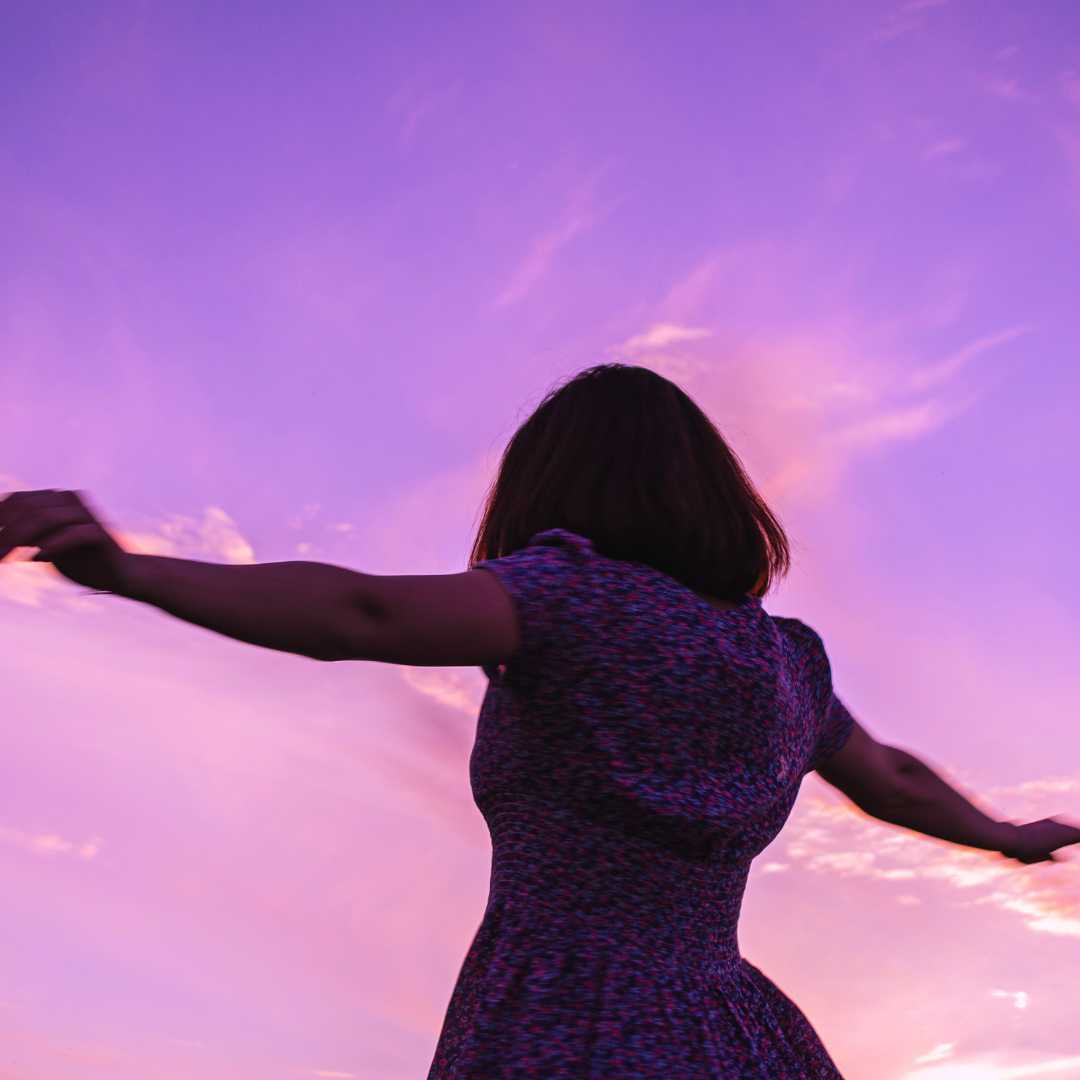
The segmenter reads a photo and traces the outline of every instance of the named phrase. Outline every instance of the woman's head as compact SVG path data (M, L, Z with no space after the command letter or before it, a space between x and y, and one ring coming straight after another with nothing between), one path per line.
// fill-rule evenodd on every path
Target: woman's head
M509 554L526 546L534 534L556 526L589 538L597 552L611 558L648 564L702 594L733 600L747 593L760 597L790 568L790 549L783 528L753 487L737 456L702 410L673 382L642 366L608 363L591 366L551 390L508 442L489 492L468 565Z

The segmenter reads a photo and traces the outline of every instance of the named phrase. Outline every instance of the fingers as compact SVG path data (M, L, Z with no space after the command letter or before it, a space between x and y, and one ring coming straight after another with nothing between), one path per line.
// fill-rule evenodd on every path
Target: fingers
M1080 843L1080 828L1071 822L1067 822L1055 817L1044 819L1046 824L1053 827L1052 836L1055 842L1053 846L1058 847Z
M1023 841L1010 856L1025 864L1033 864L1050 862L1061 863L1066 861L1063 856L1054 854L1056 850L1080 841L1080 831L1074 825L1049 816L1021 826Z
M25 514L43 507L81 505L82 501L77 492L57 489L42 489L31 491L19 491L7 493L0 501L0 528L4 528L14 523Z
M19 514L10 516L3 524L3 529L0 533L0 560L17 547L41 546L48 535L58 529L70 526L89 526L97 528L97 523L81 505L74 506L70 504L53 504L45 507L27 508Z
M39 538L40 551L33 557L33 561L51 561L64 554L78 548L99 543L102 534L95 524L77 524L53 532L48 536Z
M39 497L55 494L58 489L41 489L34 491L17 491L7 493L0 502L0 506L23 503L29 500L36 501Z

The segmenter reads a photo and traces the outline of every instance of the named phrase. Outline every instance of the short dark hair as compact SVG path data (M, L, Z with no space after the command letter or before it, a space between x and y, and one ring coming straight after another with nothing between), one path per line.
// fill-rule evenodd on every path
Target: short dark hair
M761 598L790 567L790 548L784 529L754 487L740 461L711 420L679 386L646 367L605 362L588 368L552 388L510 439L488 493L469 561L470 570L481 560L502 557L525 547L533 535L556 526L589 538L599 555L647 564L704 595L736 601L748 593Z

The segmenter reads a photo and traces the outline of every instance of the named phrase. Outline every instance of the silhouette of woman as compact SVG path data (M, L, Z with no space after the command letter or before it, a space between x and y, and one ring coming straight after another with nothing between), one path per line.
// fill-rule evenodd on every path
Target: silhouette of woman
M1080 827L1052 818L1021 825L989 819L915 756L875 741L836 694L822 638L804 621L766 613L761 598L791 563L786 536L714 425L679 387L645 368L608 363L587 369L547 395L505 449L465 574L385 577L309 562L224 566L124 552L75 491L15 492L0 503L0 558L15 546L39 546L38 556L77 583L147 602L183 619L244 641L318 658L482 667L488 681L469 764L472 793L492 836L489 900L451 994L427 1080L610 1080L614 1078L832 1080L842 1075L804 1012L738 949L737 924L749 867L785 824L805 774L815 770L868 814L907 829L1029 863L1054 860L1054 850L1080 841Z

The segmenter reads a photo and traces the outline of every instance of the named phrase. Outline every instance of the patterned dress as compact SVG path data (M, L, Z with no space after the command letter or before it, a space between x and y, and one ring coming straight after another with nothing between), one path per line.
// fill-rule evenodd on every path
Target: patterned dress
M522 645L508 664L483 668L488 680L470 760L471 792L491 834L492 856L488 902L451 995L427 1080L844 1080L806 1015L766 976L739 953L737 923L751 860L774 839L788 818L804 775L844 745L854 719L832 691L830 665L820 636L801 620L771 615L749 594L734 608L720 611L680 582L648 565L603 557L585 537L557 527L534 535L525 549L477 565L497 575L515 603Z

